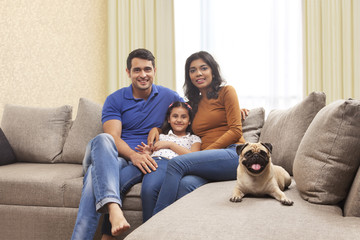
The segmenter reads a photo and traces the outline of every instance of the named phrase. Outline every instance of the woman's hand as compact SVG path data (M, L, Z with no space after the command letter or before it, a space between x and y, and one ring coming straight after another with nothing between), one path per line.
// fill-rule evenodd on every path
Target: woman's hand
M151 129L148 135L147 141L149 145L153 146L155 142L157 142L159 139L159 135L161 130L158 128L155 127Z
M245 109L240 109L241 115L241 120L245 120L245 119L248 115L250 111L251 110Z

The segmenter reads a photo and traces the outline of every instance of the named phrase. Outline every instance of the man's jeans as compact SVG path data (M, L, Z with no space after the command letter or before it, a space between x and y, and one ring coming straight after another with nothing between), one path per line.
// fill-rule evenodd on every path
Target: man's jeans
M85 240L86 239L93 239L101 213L108 212L104 206L109 203L117 203L122 207L122 197L132 186L141 181L143 175L140 170L124 159L119 157L115 143L111 135L104 133L97 136L90 141L86 149L83 165L85 169L84 183L77 217L72 237L71 239ZM126 171L129 167L132 171Z

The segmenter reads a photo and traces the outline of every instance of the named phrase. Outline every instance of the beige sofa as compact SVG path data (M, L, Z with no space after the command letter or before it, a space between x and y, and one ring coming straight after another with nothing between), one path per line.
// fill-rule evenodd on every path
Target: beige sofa
M263 108L253 109L243 124L244 138L250 142L260 141L273 143L273 162L284 167L293 177L293 181L286 194L295 202L293 206L284 206L272 198L245 197L241 203L233 203L229 200L235 181L208 183L179 200L141 225L142 217L140 195L141 184L134 186L125 198L123 209L132 226L132 232L118 238L135 239L278 239L356 239L360 234L360 108L360 102L356 100L340 100L325 106L325 93L312 93L297 105L285 110L274 110L270 112L264 124L264 112ZM16 156L16 162L0 166L0 239L70 239L76 216L81 194L83 173L81 164L87 142L101 131L101 106L85 99L80 99L76 119L72 121L71 106L48 109L33 108L7 105L4 110L1 127ZM99 229L95 238L99 239Z

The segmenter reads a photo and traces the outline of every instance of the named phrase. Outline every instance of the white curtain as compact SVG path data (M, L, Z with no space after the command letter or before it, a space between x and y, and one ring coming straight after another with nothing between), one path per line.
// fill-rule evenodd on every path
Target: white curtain
M273 108L287 108L299 102L303 96L302 86L303 82L302 71L302 39L301 0L221 0L175 0L175 28L177 71L177 89L181 93L184 80L184 66L186 58L195 51L205 50L211 53L216 59L228 84L236 88L241 108L265 107L267 113Z
M304 36L304 62L305 92L322 91L326 93L327 97L327 103L340 99L353 98L360 99L360 0L303 0Z
M130 81L126 73L126 60L129 53L136 48L145 48L151 51L155 57L157 70L155 83L168 87L175 90L176 86L175 75L175 57L174 38L173 1L165 0L108 0L108 64L109 68L108 73L108 92L110 93L118 89L129 85Z

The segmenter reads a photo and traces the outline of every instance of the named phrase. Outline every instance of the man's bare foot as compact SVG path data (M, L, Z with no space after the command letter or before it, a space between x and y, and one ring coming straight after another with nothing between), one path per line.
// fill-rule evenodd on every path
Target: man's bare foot
M109 219L112 226L111 231L111 232L113 236L117 236L124 232L130 228L130 225L125 218L122 211L120 207L117 203L109 203L108 205L109 215Z
M116 240L116 238L112 236L105 234L103 234L101 240Z

